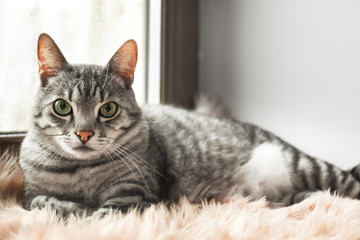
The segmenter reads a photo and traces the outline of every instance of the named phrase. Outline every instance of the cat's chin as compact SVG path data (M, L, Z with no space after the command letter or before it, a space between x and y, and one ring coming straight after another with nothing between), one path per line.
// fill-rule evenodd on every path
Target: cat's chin
M102 155L100 151L95 150L88 147L78 147L74 149L73 148L72 154L73 158L77 159L78 160L93 160L101 158L101 154Z
M66 147L64 156L69 158L72 159L81 161L90 160L100 159L102 155L102 151L94 149L88 146L82 145L84 146L78 146L73 148L69 147Z
M75 151L89 153L95 151L93 148L89 147L84 145L85 146L81 146L74 148Z

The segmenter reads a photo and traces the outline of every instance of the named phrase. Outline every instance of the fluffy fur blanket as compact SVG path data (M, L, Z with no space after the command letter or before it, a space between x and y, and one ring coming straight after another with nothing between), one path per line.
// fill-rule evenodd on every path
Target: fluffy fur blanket
M265 200L251 202L239 196L224 204L214 203L206 203L195 205L191 204L184 199L178 204L170 207L160 204L150 208L142 215L132 212L126 215L112 214L101 219L97 218L82 218L70 217L66 223L57 217L53 212L42 210L25 211L20 204L23 190L22 181L22 175L16 163L16 154L13 149L7 149L0 158L0 239L98 239L234 239L360 239L360 201L332 196L326 192L320 194L317 198L309 199L290 207L273 209L269 208Z

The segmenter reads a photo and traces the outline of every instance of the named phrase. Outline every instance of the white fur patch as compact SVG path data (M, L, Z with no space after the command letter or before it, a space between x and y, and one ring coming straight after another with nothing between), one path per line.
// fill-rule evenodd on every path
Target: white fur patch
M246 164L242 166L240 171L245 178L245 183L242 189L244 191L250 192L252 196L258 199L266 195L270 201L276 199L282 191L285 191L292 187L288 164L289 160L288 156L282 153L281 146L274 143L264 143L254 149L250 160Z

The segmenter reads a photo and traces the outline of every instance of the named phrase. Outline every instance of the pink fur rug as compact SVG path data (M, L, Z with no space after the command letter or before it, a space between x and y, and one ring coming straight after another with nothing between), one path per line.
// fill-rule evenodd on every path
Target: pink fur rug
M94 239L98 240L105 239L254 239L360 239L360 201L332 196L326 192L322 193L316 198L309 199L290 207L273 209L269 208L265 200L251 202L241 197L236 197L224 204L214 203L206 203L195 205L191 204L184 199L180 203L169 208L161 204L149 208L143 215L139 215L134 212L125 215L117 214L111 214L102 219L96 218L81 218L71 217L66 223L55 216L53 212L42 210L25 211L20 205L23 190L22 181L22 175L16 164L16 151L8 149L0 157L0 239Z

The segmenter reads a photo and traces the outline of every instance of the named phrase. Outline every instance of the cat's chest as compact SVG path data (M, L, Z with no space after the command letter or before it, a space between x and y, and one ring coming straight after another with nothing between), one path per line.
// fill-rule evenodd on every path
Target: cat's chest
M46 194L50 194L61 195L71 197L75 197L80 199L84 199L84 201L92 201L99 198L104 191L111 183L113 181L112 176L108 176L109 168L112 167L107 164L102 164L104 165L93 167L85 167L73 169L65 170L44 170L40 171L36 174L32 174L27 180L33 184L36 184L39 189L43 189Z

